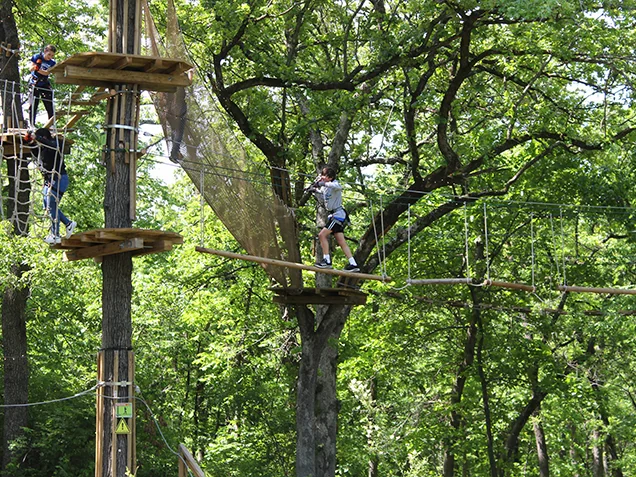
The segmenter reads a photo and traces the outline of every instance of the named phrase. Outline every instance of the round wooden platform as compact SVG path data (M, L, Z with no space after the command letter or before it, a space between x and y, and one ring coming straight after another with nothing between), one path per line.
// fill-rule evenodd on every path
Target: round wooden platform
M98 259L103 256L121 253L130 252L135 256L162 252L171 250L174 244L183 244L183 238L179 233L156 230L129 228L107 228L87 231L74 234L68 239L62 239L61 244L51 245L52 249L66 249L64 260L72 261L90 258Z

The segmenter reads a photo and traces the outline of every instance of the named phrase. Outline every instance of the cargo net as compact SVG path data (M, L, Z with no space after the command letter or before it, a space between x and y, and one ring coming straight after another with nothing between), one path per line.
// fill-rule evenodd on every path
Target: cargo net
M226 144L236 145L237 141L228 127L223 129L218 126L222 119L215 109L210 91L194 81L191 86L179 89L174 93L153 93L153 100L167 142L170 159L174 162L179 163L209 205L231 234L250 255L293 262L300 262L297 233L293 211L285 205L273 191L268 172L263 165L258 165L248 159L245 151L239 144L230 151ZM186 50L179 29L173 4L169 1L168 12L168 22L165 46L159 42L159 36L146 4L144 4L146 27L153 55L175 58L187 58ZM302 288L301 273L297 270L264 264L264 268L273 279L284 287Z

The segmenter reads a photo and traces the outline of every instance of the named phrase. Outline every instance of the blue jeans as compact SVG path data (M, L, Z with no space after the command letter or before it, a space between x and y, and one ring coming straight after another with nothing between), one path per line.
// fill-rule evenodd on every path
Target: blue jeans
M43 190L44 202L44 207L48 212L52 221L50 232L55 236L59 236L59 231L60 221L66 225L70 224L70 221L59 208L59 203L61 200L69 185L69 178L67 174L60 175L55 175L56 179L49 184L45 183Z

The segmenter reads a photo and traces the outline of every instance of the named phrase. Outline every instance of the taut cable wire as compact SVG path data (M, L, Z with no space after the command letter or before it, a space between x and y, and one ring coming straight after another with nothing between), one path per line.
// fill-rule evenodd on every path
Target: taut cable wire
M466 271L466 277L471 280L471 274L469 256L469 234L468 229L467 208L467 204L468 203L464 202L464 223L465 245L465 249Z
M489 244L488 230L487 209L487 205L485 201L483 205L484 211L484 224L485 246L485 254L487 270L487 280L490 280L490 267Z

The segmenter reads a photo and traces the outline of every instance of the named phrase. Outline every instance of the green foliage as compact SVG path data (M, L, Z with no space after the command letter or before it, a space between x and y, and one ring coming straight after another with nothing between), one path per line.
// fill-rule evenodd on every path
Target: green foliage
M383 14L370 3L315 2L310 5L258 1L242 4L223 0L177 3L189 50L205 75L225 46L233 45L221 66L226 86L253 78L257 84L231 96L256 131L284 149L284 164L295 178L313 177L317 163L325 160L344 110L352 120L339 171L354 220L351 237L362 238L370 222L369 209L399 207L403 210L384 238L390 255L385 264L395 286L364 284L370 303L353 309L339 343L339 422L337 475L363 475L375 461L382 476L440 476L448 453L455 456L457 474L489 475L485 396L489 398L489 421L497 467L511 475L538 475L533 423L541 423L546 434L552 475L584 474L590 467L591 448L611 436L619 445L618 465L626 476L635 473L633 325L626 313L634 307L632 296L568 295L563 307L557 284L625 287L634 283L633 150L629 135L616 136L633 125L632 11L627 3L607 4L602 13L593 2L522 1L396 2ZM171 252L134 259L133 326L138 395L138 476L175 475L177 460L171 449L184 442L211 475L263 476L293 475L295 384L300 345L295 324L272 303L268 280L259 266L198 254L195 243L238 251L240 247L206 207L202 224L198 195L183 174L170 186L152 178L153 156L139 161L137 226L179 231L186 241ZM6 221L0 224L0 291L17 284L9 270L17 262L30 266L21 283L31 287L28 315L31 402L70 397L94 384L95 355L100 346L101 282L99 267L92 262L68 263L35 238L13 237ZM12 476L92 476L94 417L92 395L32 408L30 429L19 446L29 453L28 466L9 470ZM37 51L44 43L57 43L61 57L90 49L104 49L105 3L23 1L15 6L26 51ZM101 226L104 179L98 129L104 110L97 110L71 135L75 143L67 162L72 183L63 205L84 231ZM537 286L537 294L487 287L403 287L405 278L461 277L498 279ZM444 181L427 183L421 199L406 207L399 197L415 180L449 165L440 148L440 126L448 126L445 138L462 166ZM475 21L467 60L483 55L455 90L446 118L439 113L461 65L460 38L469 16ZM426 220L457 194L494 195L497 200L467 202L467 206L438 216L405 242L406 229ZM546 394L538 411L522 425L513 457L506 459L507 439L535 392ZM302 229L303 255L309 260L314 211L308 207L296 211ZM316 157L307 138L316 130L327 147ZM151 4L161 29L165 4ZM532 138L502 151L497 147L527 135ZM263 160L253 145L246 147L249 156ZM467 341L468 331L475 333L474 350ZM405 123L413 107L413 131ZM272 88L262 78L281 81Z

